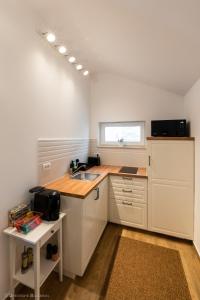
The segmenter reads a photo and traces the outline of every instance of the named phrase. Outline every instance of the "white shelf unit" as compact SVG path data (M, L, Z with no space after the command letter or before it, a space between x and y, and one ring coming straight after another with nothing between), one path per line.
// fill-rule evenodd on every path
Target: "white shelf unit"
M21 283L33 289L35 293L35 299L40 299L40 288L49 275L55 268L58 264L59 268L59 278L61 282L63 279L63 263L62 240L62 221L66 214L67 213L60 213L59 219L55 221L49 222L44 221L37 227L34 230L27 234L20 233L14 228L10 227L4 230L4 233L9 236L10 262L10 299L14 299L14 295L15 287L16 283ZM17 240L19 240L33 247L33 257L34 261L33 266L28 269L26 273L21 273L21 269L16 270L16 254ZM45 253L44 249L41 249L43 246L54 234L58 234L58 241L59 257L57 261L47 260L45 257Z
M60 257L57 261L48 260L45 258L45 254L42 250L40 258L40 287L43 284L51 272L53 271L60 261ZM14 279L23 284L33 289L34 289L34 268L33 266L25 273L21 273L21 270L18 270L14 276Z

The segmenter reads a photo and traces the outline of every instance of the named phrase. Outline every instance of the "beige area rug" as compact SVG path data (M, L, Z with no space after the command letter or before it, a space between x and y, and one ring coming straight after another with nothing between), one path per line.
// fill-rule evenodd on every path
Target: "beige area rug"
M191 300L191 298L179 253L180 252L174 250L127 238L121 237L120 239L118 248L108 285L106 296L106 300L123 300L127 299L134 300Z

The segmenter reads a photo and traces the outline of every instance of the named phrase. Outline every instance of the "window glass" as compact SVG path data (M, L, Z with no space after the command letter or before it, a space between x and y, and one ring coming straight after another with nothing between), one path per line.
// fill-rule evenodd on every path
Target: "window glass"
M100 123L100 144L103 145L144 145L144 122L120 122L116 123L112 122L114 123Z

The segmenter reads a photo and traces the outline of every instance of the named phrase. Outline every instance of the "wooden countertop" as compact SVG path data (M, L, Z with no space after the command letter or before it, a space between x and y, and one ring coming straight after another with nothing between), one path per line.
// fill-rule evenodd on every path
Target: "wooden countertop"
M138 170L137 174L133 174L121 173L119 171L121 167L115 166L97 166L87 170L87 172L101 174L98 178L93 181L87 181L83 180L72 179L69 174L67 174L51 183L45 185L45 187L50 189L54 189L58 191L63 195L67 196L80 198L84 199L105 177L109 175L124 176L138 177L143 178L147 178L147 175L146 168L138 168Z
M150 136L152 137L147 137L147 140L170 140L185 141L193 141L196 139L193 137L156 137Z

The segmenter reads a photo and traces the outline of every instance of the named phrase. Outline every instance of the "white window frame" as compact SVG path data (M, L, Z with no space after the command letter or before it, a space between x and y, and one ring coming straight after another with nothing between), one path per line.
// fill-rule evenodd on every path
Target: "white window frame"
M99 146L102 147L145 147L145 122L143 121L130 121L126 122L125 121L121 122L100 122L99 125ZM140 142L106 142L105 139L105 128L111 126L109 127L117 126L115 127L121 126L119 127L125 126L123 127L130 126L140 126L141 128L141 138Z

